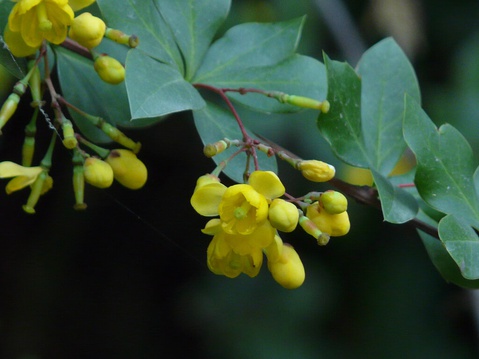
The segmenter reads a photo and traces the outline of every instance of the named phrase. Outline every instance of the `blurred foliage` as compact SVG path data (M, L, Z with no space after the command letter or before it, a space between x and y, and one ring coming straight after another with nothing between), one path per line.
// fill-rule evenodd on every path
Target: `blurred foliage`
M305 285L294 291L286 291L268 278L266 270L257 279L241 278L234 281L211 274L203 261L209 238L199 232L203 224L188 203L197 176L207 172L215 165L202 156L200 143L189 114L180 114L144 131L135 131L134 135L143 143L143 158L150 171L150 180L143 190L131 193L115 187L108 191L87 190L88 211L76 213L71 208L69 168L53 168L57 189L43 200L35 217L25 215L21 209L26 193L18 193L1 203L0 356L6 358L153 358L164 355L206 358L472 358L477 356L477 334L471 304L471 293L445 283L433 267L417 234L411 228L382 224L379 211L352 203L350 213L353 229L347 237L336 239L321 249L306 235L298 234L289 240L302 251L307 274ZM470 0L410 1L349 1L342 2L352 19L364 46L368 47L385 36L394 35L415 65L421 85L424 106L436 124L452 123L466 136L477 154L479 143L477 100L479 95L478 30L479 2ZM334 0L234 0L232 10L224 29L241 22L286 20L308 14L299 52L319 58L323 49L333 59L347 59L344 45L336 41L327 24L335 20L342 24L341 14L319 12ZM307 112L292 119L276 114L266 124L250 118L248 125L304 157L319 157L334 163L334 158L324 140L305 148L303 138L317 135L315 123L309 120ZM20 132L28 118L19 113L17 125L6 128L0 142L2 157L17 160L21 138L10 135ZM286 186L293 193L303 193L307 184L280 163L280 172ZM174 139L179 127L189 142L180 146Z

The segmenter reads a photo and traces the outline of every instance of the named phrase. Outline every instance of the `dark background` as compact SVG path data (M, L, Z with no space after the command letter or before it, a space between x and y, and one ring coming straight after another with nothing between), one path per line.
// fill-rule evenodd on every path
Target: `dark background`
M20 359L59 358L156 358L165 356L205 358L477 358L477 294L446 284L435 270L414 228L383 223L379 211L351 202L350 215L353 228L348 236L335 239L326 247L318 247L312 239L299 230L283 238L295 246L304 263L308 279L301 288L290 292L274 282L265 266L257 279L242 276L233 280L209 273L205 263L206 248L211 238L199 232L207 221L195 213L188 203L197 177L214 169L214 164L202 156L202 145L195 131L190 115L186 113L170 117L162 123L146 130L128 131L129 135L143 143L141 158L149 169L149 183L140 191L130 191L117 184L106 190L86 187L87 211L73 211L70 154L56 149L52 171L55 187L38 203L36 215L26 215L21 208L29 194L26 190L9 195L0 194L0 357ZM233 0L233 8L225 29L240 22L285 20L305 14L309 15L299 52L320 58L323 49L334 59L347 60L354 65L365 49L384 37L393 35L406 51L419 76L425 109L437 123L451 122L467 136L477 153L479 137L477 133L479 84L478 1L339 1L285 0L281 1ZM313 122L276 116L273 127L268 119L256 125L279 143L306 158L326 159L340 166L322 140L308 141L318 135ZM0 159L19 161L23 129L30 116L28 109L22 108L9 123L0 139ZM288 167L280 166L280 176L291 194L301 194L311 190L311 185ZM353 27L347 30L345 14L351 17ZM345 12L331 6L344 5Z

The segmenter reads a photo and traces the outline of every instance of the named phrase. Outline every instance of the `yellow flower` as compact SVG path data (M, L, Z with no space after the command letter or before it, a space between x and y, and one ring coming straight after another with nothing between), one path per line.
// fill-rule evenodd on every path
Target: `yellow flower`
M44 39L55 44L60 44L65 40L67 33L67 27L73 22L74 13L67 0L19 0L10 13L8 21L8 26L12 32L19 32L21 35L26 45L33 48L38 48ZM6 43L9 47L14 44Z
M90 5L96 1L94 0L69 0L69 4L73 10L75 12L84 8Z
M268 218L268 202L275 198L284 195L285 189L280 180L275 173L268 171L256 171L251 174L248 184L239 184L231 186L224 192L222 200L219 205L218 210L222 222L223 228L228 234L240 234L244 235L251 234L256 228Z
M210 270L216 274L221 274L231 278L237 277L240 273L244 273L251 277L256 276L259 272L263 259L263 254L262 250L269 247L274 243L276 230L266 221L252 233L248 235L228 234L223 230L220 219L212 219L207 223L206 227L202 230L204 234L209 234L214 236L207 250L207 263Z
M349 217L347 211L337 214L329 214L325 209L320 206L318 202L316 202L311 205L307 207L306 214L307 217L316 224L317 227L323 232L328 234L333 237L341 236L345 235L349 232L350 226Z
M31 47L26 44L20 32L12 32L7 24L4 31L4 40L8 47L8 48L13 55L17 57L25 57L33 54L37 51L38 47Z
M25 167L9 161L5 161L0 163L0 178L14 178L10 180L6 187L7 194L17 191L26 187L33 183L38 177L43 170L43 168L39 166L33 167Z

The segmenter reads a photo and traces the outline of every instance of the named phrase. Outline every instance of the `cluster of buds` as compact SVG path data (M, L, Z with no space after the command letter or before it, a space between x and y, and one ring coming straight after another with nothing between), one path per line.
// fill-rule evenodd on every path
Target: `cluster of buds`
M34 111L31 119L25 129L25 137L22 149L22 164L17 164L10 161L0 162L0 178L12 178L5 187L8 194L29 186L32 192L23 208L27 213L35 213L35 207L41 195L47 192L53 186L53 180L49 174L52 163L52 157L58 137L61 139L64 148L72 152L73 172L73 185L75 200L74 209L83 209L87 207L84 201L84 188L87 183L99 188L106 188L112 185L114 179L127 188L136 189L142 188L147 179L147 168L136 156L142 145L127 137L124 133L101 118L86 113L70 104L55 92L53 87L49 86L54 99L52 103L54 114L54 121L50 120L47 114L42 108L42 97L40 72L36 62L32 60L29 64L30 69L27 75L15 85L12 93L4 103L0 110L0 129L5 125L15 112L21 97L29 86L33 100L32 104ZM61 109L60 102L77 112L112 139L124 148L110 150L98 146L85 139L76 130L73 124L64 114ZM37 117L40 112L53 130L49 147L39 165L33 166L37 133Z
M109 84L119 84L125 79L125 68L118 60L106 54L99 54L94 50L102 41L104 37L116 42L133 48L139 45L138 36L125 34L119 30L108 28L103 20L86 11L75 17L74 12L82 9L92 4L95 0L71 0L67 1L59 0L39 0L35 1L23 0L18 0L11 12L4 33L5 42L13 55L17 57L24 57L32 55L40 48L44 40L54 44L60 44L67 40L67 36L90 54L94 61L93 66L101 79ZM30 19L38 19L38 21L33 21Z

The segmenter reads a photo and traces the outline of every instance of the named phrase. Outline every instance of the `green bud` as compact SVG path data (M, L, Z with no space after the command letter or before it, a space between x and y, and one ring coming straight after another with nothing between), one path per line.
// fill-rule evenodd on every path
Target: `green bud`
M125 77L125 69L121 63L117 60L107 55L100 55L95 59L94 64L94 68L102 80L108 83L115 85L120 83L124 81Z
M339 214L346 211L348 206L348 202L345 196L341 193L336 191L331 190L325 192L321 194L320 199L319 199L323 207L327 213L332 214Z

